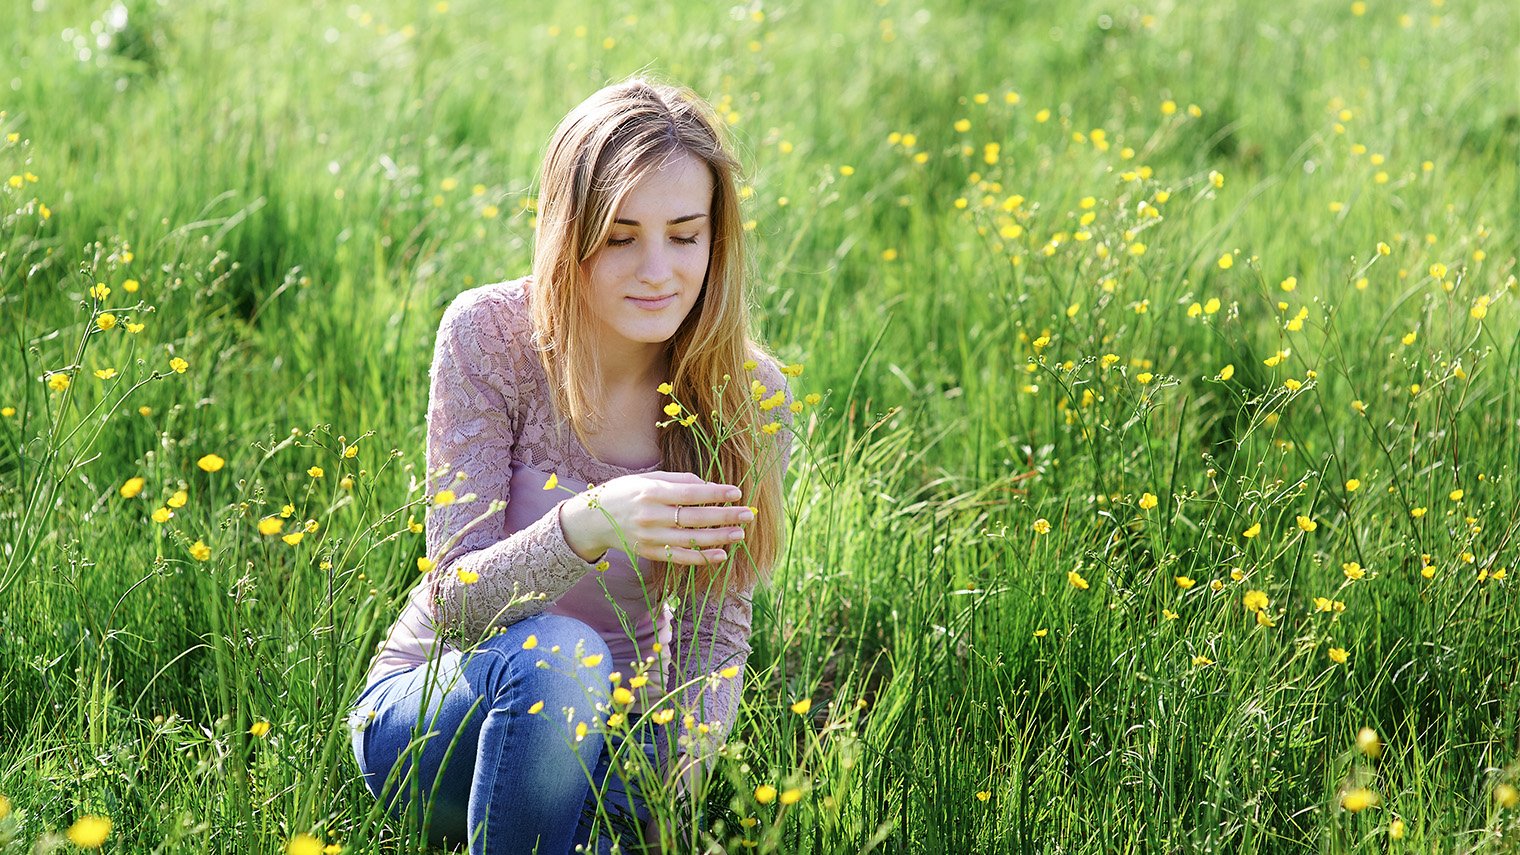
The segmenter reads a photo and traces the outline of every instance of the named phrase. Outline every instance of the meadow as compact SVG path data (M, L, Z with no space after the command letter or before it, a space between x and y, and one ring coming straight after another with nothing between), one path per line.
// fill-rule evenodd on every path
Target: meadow
M1516 313L1520 203L1520 6L1494 2L902 2L346 2L276 3L40 0L0 5L0 806L0 852L422 852L418 828L383 817L357 775L343 718L375 644L416 580L430 498L423 491L428 365L442 309L462 290L528 272L536 169L555 121L597 87L642 69L689 85L717 105L741 152L758 330L794 370L796 444L788 478L788 542L772 581L758 592L742 710L696 826L681 803L657 804L668 852L1520 852L1519 365Z

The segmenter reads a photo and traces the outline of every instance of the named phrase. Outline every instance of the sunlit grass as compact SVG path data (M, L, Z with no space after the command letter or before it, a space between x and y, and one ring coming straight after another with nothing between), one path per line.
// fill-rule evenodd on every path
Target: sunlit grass
M538 158L558 117L599 85L645 67L691 85L720 108L750 169L742 189L763 332L792 366L798 436L789 479L789 550L757 600L742 712L694 828L688 804L659 803L666 834L732 852L1213 851L1505 851L1520 844L1516 564L1517 288L1519 15L1507 4L1025 4L999 15L957 4L523 5L454 2L280 6L140 4L122 13L72 1L0 8L7 71L0 83L0 509L0 851L98 844L120 851L414 851L418 829L383 817L356 776L343 719L372 651L425 566L423 463L428 358L442 308L462 289L527 272Z

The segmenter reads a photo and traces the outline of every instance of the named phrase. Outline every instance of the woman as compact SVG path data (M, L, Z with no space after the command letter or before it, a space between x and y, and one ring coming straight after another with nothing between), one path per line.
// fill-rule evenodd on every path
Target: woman
M735 160L710 107L690 91L635 78L593 94L559 123L541 169L532 276L464 291L444 311L435 348L428 416L427 461L433 505L426 524L427 569L371 663L364 690L353 706L353 749L370 791L395 811L411 808L436 842L469 841L470 851L564 853L596 836L600 852L618 835L625 852L657 837L648 797L667 785L679 796L697 792L734 720L748 654L752 588L774 563L781 536L781 482L790 454L790 390L774 358L751 336ZM637 774L636 750L654 774Z

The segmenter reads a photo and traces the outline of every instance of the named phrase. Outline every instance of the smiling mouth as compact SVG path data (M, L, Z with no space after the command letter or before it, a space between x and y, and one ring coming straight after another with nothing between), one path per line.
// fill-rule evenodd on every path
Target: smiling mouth
M662 306L669 302L673 301L675 294L670 294L662 297L652 298L629 297L628 299L645 306L654 307Z

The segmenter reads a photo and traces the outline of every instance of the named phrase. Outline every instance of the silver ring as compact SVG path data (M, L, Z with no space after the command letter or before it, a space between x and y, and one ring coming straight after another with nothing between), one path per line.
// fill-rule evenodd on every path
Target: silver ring
M681 527L679 521L679 512L681 508L680 506L675 506L675 527Z

